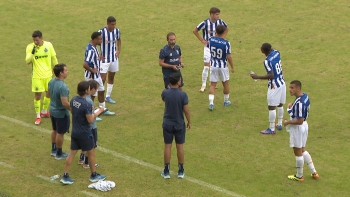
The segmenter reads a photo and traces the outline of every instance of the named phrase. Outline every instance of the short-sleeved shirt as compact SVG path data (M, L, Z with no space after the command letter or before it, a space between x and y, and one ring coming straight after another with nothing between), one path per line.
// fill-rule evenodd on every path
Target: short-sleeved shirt
M71 136L75 138L82 139L88 139L88 136L93 134L92 133L91 128L89 123L86 117L87 114L91 114L93 113L92 106L84 97L78 96L74 96L70 102L70 104L72 112L72 132Z
M172 48L168 45L165 45L160 51L159 55L159 59L164 60L164 63L178 66L180 62L181 52L180 46L176 45L175 44L174 48ZM172 68L166 68L162 67L162 72L164 76L169 76L174 73L180 72L180 70L175 70Z
M164 112L163 123L171 125L181 125L185 124L184 117L184 105L188 105L189 101L188 102L188 97L186 93L182 91L177 88L169 88L171 89L163 90L163 91L161 95L162 99L165 103L165 108Z
M94 106L94 102L92 100L90 95L87 95L86 99L90 105L91 104L93 106ZM92 124L90 124L91 129L96 129L97 127L96 122L96 118Z
M50 102L50 113L53 117L58 118L62 118L66 115L69 116L69 110L66 109L62 104L61 97L67 97L69 100L69 89L68 87L63 80L60 80L56 78L52 78L48 85L51 101Z
M98 31L100 32L102 37L101 50L102 56L106 58L102 60L102 63L106 63L115 62L117 59L116 55L117 44L116 46L116 41L121 39L121 34L119 29L117 28L110 32L106 26Z
M52 57L57 55L51 43L46 41L43 41L43 45L42 46L38 46L37 45L35 54L33 55L32 66L33 64L33 69L32 78L48 78L52 77ZM32 50L35 45L34 43L31 43L27 45L26 49L26 53L31 53Z
M263 63L264 63L264 66L267 73L269 73L273 72L274 76L274 78L268 80L268 88L272 88L271 89L275 87L279 88L281 86L285 84L285 83L282 70L282 65L281 61L280 52L276 50L272 50L272 51L266 58Z
M203 35L202 35L204 40L209 41L210 38L216 35L216 27L219 25L225 25L223 26L227 27L227 25L224 21L220 19L213 23L209 20L211 19L209 18L203 21L199 24L198 23L197 27L196 27L198 31L201 30L202 30Z
M310 100L307 94L303 93L303 95L299 97L297 97L292 105L292 106L288 111L289 114L292 119L303 118L305 122L308 117L310 106Z
M226 68L227 66L227 54L231 54L231 47L230 42L226 40L223 38L215 37L213 37L209 39L209 46L211 54L210 66L215 67L222 68Z

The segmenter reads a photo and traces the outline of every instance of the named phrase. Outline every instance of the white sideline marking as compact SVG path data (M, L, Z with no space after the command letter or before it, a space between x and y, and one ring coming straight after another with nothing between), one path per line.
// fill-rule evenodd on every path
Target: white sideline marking
M13 166L0 161L0 165L8 168L14 169L16 167Z
M128 161L156 170L160 172L160 171L164 169L160 167L149 163L144 162L135 158L130 157L102 147L98 146L97 150L100 150L101 152L108 153L116 157L121 158ZM189 181L216 191L226 194L230 196L239 197L245 197L245 196L225 189L197 179L186 176L184 179ZM50 130L31 124L9 117L0 114L0 118L16 123L23 126L32 128L39 131L50 134L51 132ZM65 139L70 141L70 137L65 137ZM174 172L173 172L170 173L176 175L178 174ZM51 182L49 178L47 179ZM41 178L43 177L38 177Z
M91 197L98 197L100 196L87 191L81 191L81 193L83 193Z
M50 177L43 176L41 175L37 175L37 177L42 179L51 183L57 184L59 183L55 180L51 181L50 178Z

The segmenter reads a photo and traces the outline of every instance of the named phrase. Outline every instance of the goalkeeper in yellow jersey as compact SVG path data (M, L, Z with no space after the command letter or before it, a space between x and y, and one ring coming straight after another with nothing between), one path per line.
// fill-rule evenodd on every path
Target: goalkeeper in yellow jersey
M33 43L28 44L26 48L26 56L25 60L27 64L32 64L32 91L35 95L34 101L34 105L36 116L35 124L39 125L41 121L41 117L50 117L48 110L50 103L50 98L48 95L48 84L52 77L52 67L59 63L56 57L56 53L51 43L43 40L42 36L42 32L38 31L34 31L32 35ZM41 104L41 96L42 92L46 92L46 95L44 96L42 109L40 112Z

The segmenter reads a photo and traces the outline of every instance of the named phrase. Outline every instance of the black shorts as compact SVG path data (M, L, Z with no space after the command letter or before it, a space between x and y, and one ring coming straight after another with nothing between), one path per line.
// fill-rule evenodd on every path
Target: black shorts
M163 131L164 143L167 144L171 144L173 140L174 136L176 144L184 144L185 142L185 138L186 128L185 124L181 125L171 125L163 123Z
M88 151L92 150L95 146L94 138L92 134L91 134L85 138L77 138L71 137L71 145L70 149L73 150L77 150L81 149L83 151Z
M95 144L94 148L98 147L97 146L98 135L97 134L97 128L93 129L91 129L94 140L94 144Z
M69 132L70 123L70 119L69 116L66 115L62 118L56 118L52 116L50 116L52 125L52 129L58 133L61 134L66 134L64 133Z
M169 85L170 84L169 79L170 75L163 75L163 77L164 85L165 89L169 89L170 88ZM183 87L184 85L183 77L182 76L181 72L178 73L181 75L181 83L180 87Z

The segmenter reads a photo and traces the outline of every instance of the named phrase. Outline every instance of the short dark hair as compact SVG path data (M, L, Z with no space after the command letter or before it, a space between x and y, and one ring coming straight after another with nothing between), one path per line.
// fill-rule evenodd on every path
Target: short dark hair
M101 34L100 32L93 32L91 36L92 41L93 40L102 35Z
M100 84L96 81L94 80L89 80L88 82L91 90L92 89L97 89L99 85Z
M272 49L272 48L271 44L267 43L263 43L261 47L262 51L266 53L270 52Z
M116 22L116 18L112 16L109 16L107 19L107 23L114 22Z
M37 37L42 38L42 32L38 30L37 30L33 32L32 37L32 38L36 38Z
M85 95L87 90L88 90L90 86L89 87L89 82L87 81L82 81L78 84L77 89L77 93L79 96L83 96Z
M300 81L298 80L294 80L290 82L290 84L294 84L295 86L300 88L301 90L302 86L302 85Z
M53 69L53 71L56 77L59 77L60 73L63 72L64 72L64 67L65 67L67 66L63 63L61 63L56 65L55 65Z
M181 79L181 75L178 73L174 73L170 75L169 80L170 84L172 85L176 85L179 81Z
M169 32L167 35L167 40L170 38L168 37L173 35L176 36L174 32Z
M210 14L220 13L220 9L215 7L212 7L209 11Z
M225 32L226 28L225 26L220 24L220 26L219 24L216 28L216 33L219 35L221 35Z

